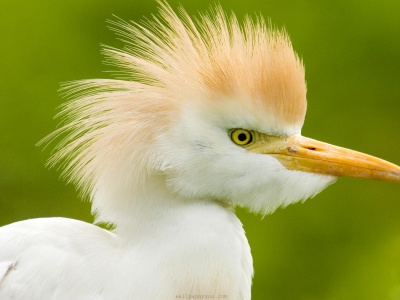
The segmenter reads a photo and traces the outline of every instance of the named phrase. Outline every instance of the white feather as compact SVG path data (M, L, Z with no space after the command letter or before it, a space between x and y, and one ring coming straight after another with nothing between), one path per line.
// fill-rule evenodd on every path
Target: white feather
M97 221L112 223L116 227L111 232L81 221L59 218L28 220L0 228L0 299L171 299L193 297L238 299L250 299L253 270L250 249L241 224L230 208L242 206L263 214L314 195L332 182L333 177L286 170L274 157L251 153L233 144L228 135L229 128L246 128L269 134L282 135L300 134L306 108L304 70L285 33L267 28L260 18L256 23L247 18L242 29L234 16L227 18L218 6L212 13L217 17L201 16L199 29L183 11L182 20L163 2L160 21L153 21L146 25L120 23L119 32L128 41L129 47L123 51L107 48L106 52L118 66L123 66L131 80L89 80L70 84L67 92L74 99L63 107L61 114L67 123L44 141L66 134L49 164L54 165L62 162L65 177L90 196Z

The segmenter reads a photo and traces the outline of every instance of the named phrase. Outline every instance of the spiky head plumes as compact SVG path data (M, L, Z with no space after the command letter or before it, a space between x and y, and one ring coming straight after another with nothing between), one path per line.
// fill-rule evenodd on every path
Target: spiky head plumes
M284 136L300 133L306 110L306 87L302 62L294 52L285 31L272 28L260 16L254 20L247 16L241 26L233 14L227 17L218 5L194 21L181 8L178 16L165 2L160 2L160 15L141 23L117 21L111 22L115 31L126 44L123 50L107 47L103 50L108 62L120 68L121 79L102 79L78 81L66 85L66 94L73 99L63 106L60 114L66 123L49 137L50 141L60 134L64 136L50 162L51 166L63 161L63 175L73 182L85 193L89 194L100 221L117 222L117 215L137 200L134 196L151 180L156 180L170 193L186 199L206 199L246 206L255 211L270 212L280 205L285 205L311 196L327 185L333 178L287 170L274 158L247 152L230 141L228 131L233 128L244 128L273 135Z

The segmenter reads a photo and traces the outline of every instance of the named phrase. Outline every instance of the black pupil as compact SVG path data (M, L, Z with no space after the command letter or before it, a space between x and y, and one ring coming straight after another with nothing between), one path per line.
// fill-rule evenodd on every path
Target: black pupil
M239 141L241 141L242 142L247 140L247 135L244 133L240 133L238 136Z

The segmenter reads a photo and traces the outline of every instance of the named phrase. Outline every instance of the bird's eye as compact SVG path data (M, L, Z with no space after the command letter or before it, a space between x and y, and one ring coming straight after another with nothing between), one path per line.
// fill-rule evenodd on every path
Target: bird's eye
M236 144L240 146L244 146L249 144L252 142L253 138L251 132L247 130L243 129L235 129L231 131L230 136L232 141Z

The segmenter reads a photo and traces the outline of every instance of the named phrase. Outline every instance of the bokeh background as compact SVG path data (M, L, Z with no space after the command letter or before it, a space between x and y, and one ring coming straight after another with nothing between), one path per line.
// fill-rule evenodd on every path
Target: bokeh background
M61 182L58 170L46 170L44 163L52 150L35 147L35 143L55 128L58 122L52 118L62 101L57 91L61 82L78 79L110 77L109 68L101 64L100 43L116 46L120 44L107 28L106 21L115 15L125 19L138 20L157 11L156 1L120 0L19 1L11 0L0 1L0 225L28 218L62 216L91 221L90 204L80 201L74 187ZM279 1L239 0L220 0L227 11L234 10L241 19L247 13L260 13L279 26L286 26L296 50L305 61L309 106L303 135L366 152L400 164L400 2L393 0ZM344 178L313 199L301 204L293 205L264 218L238 210L239 215L244 224L254 255L255 275L253 286L253 299L324 299L328 300L345 299L400 299L400 184L375 182ZM180 0L181 4L192 14L207 8L213 1ZM171 5L177 9L178 1L170 0Z

